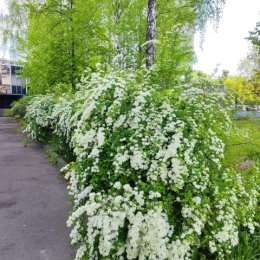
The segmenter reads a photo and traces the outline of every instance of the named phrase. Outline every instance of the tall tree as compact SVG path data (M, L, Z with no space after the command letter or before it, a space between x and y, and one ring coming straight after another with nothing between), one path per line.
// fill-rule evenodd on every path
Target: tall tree
M155 45L156 27L156 0L148 0L147 22L147 34L146 41L147 39L146 56L146 66L148 69L152 67L155 61Z
M11 7L12 15L9 19L19 27L19 22L12 18L17 17L22 18L23 30L18 29L19 35L13 35L25 64L24 75L30 79L31 92L39 93L47 90L60 83L68 85L74 90L82 72L87 66L95 70L98 64L105 70L110 66L125 68L138 68L145 64L149 68L155 64L160 83L168 87L177 82L180 75L186 74L190 70L193 54L193 35L195 30L202 29L208 19L216 19L225 0L177 0L54 0L8 0L15 4L16 8Z
M252 43L254 45L260 47L260 21L258 22L257 22L256 26L254 30L255 31L251 31L249 32L250 36L248 38Z
M68 1L69 13L69 30L71 46L70 48L71 64L71 71L70 69L71 75L71 84L74 91L76 88L76 74L75 76L76 68L76 64L75 49L76 45L75 36L75 31L73 18L74 4L74 0L70 0Z
M247 104L259 104L260 100L260 96L259 85L258 86L258 90L256 85L250 80L249 81L246 77L234 76L230 76L225 79L224 83L227 88L227 90L231 92L233 94L236 108L238 104L240 100L241 101Z

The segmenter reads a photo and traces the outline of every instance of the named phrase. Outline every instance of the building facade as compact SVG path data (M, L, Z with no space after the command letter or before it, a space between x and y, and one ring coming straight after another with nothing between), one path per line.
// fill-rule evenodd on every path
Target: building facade
M26 79L21 78L21 76L22 66L17 64L13 61L4 59L0 59L0 94L19 95L26 95L27 91L26 83Z

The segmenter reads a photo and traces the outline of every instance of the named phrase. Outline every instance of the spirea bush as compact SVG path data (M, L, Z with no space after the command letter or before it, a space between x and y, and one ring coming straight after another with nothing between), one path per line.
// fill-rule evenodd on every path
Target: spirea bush
M33 138L39 139L46 134L57 134L66 139L77 159L64 168L65 177L69 179L69 193L74 203L74 209L67 222L68 226L72 227L71 238L74 245L79 245L76 260L96 260L100 259L119 260L177 260L200 259L228 259L231 249L239 243L240 228L247 229L249 233L253 233L256 225L255 218L257 193L253 178L250 189L246 189L242 177L223 164L225 141L229 136L231 124L223 104L223 97L212 94L206 95L201 89L190 86L161 91L160 86L153 84L152 75L139 72L124 71L107 73L98 72L83 78L75 96L55 98L51 95L36 97L27 109L27 129Z

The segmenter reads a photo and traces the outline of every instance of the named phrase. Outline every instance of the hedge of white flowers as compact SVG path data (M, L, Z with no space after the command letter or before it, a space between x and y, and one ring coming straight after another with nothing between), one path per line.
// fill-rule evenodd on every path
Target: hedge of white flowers
M257 191L252 180L250 188L246 190L243 178L231 169L223 166L225 142L229 135L231 124L219 95L207 95L199 89L191 86L184 88L177 87L171 90L163 90L152 81L151 76L141 72L121 71L106 74L102 72L93 73L82 79L75 96L65 95L58 98L51 94L34 98L27 109L26 121L27 125L26 129L34 139L43 140L54 134L64 139L74 152L77 159L62 169L69 181L69 193L74 203L74 209L67 222L68 226L72 227L71 237L73 245L79 245L75 259L96 260L100 259L119 260L177 260L200 259L227 259L231 249L239 243L239 232L243 227L253 234L256 225L255 218L257 199Z

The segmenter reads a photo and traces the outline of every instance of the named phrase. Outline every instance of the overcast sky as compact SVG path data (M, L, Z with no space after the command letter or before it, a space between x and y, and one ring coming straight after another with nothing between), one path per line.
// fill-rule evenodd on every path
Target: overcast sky
M208 25L205 36L205 40L203 44L203 51L198 47L199 35L195 35L195 42L198 61L194 68L204 71L211 74L219 63L219 71L224 69L229 70L232 74L236 73L237 66L240 60L244 57L246 57L249 47L249 42L244 38L249 36L248 32L254 29L257 21L260 21L260 0L226 0L226 4L219 25L217 32L212 28L212 25Z
M3 13L1 12L6 12L6 7L5 2L7 1L3 0L0 0L0 12ZM4 55L3 50L3 46L0 46L0 58L5 57L8 55ZM0 45L2 41L2 39L1 26L0 28Z
M199 41L199 35L195 35L195 49L197 54L198 60L197 64L195 64L194 69L198 69L211 74L219 63L219 71L224 69L228 70L233 74L235 74L239 61L244 57L246 57L249 47L249 42L244 38L249 35L249 31L254 29L256 22L260 20L260 0L226 0L226 4L219 24L219 28L216 33L210 24L207 27L205 38L203 45L203 50L201 50L198 43ZM0 0L0 10L5 10L5 0ZM0 52L0 57L4 55Z
M4 11L3 10L5 11L6 10L5 6L6 8L6 0L0 0L0 11Z

